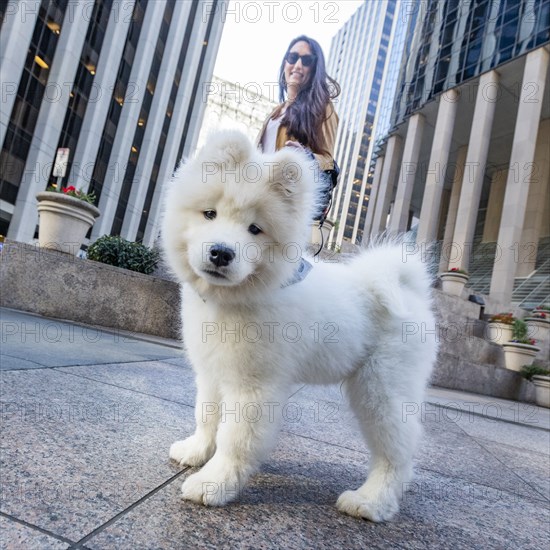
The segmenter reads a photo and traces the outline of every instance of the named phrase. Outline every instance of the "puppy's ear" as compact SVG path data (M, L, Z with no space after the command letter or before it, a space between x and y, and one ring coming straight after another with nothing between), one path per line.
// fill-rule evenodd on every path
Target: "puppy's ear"
M214 133L208 139L206 144L199 153L199 158L204 162L210 162L219 165L224 165L227 167L234 167L240 163L246 163L250 158L253 152L253 145L246 135L240 132L232 130L227 130Z
M270 184L274 190L289 198L296 194L304 197L306 200L313 191L314 166L304 153L287 148L283 148L274 155L272 164L273 168L273 178Z

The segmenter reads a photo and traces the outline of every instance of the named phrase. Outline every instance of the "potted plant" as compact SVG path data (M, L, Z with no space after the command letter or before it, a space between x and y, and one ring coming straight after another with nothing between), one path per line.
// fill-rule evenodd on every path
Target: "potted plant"
M516 319L511 313L500 313L490 317L488 327L488 332L487 336L490 341L502 345L513 339L513 325Z
M550 315L550 303L544 303L540 305L535 307L532 311L533 315L535 313L545 313L547 316Z
M442 282L442 289L445 293L457 296L461 295L464 288L469 279L469 274L464 270L457 268L451 268L450 270L439 274Z
M534 365L523 367L521 371L522 376L535 384L535 400L537 405L550 408L550 371L542 367Z
M523 366L528 366L532 364L535 357L540 348L537 347L534 339L528 337L528 327L524 320L514 320L513 327L512 339L502 346L504 351L505 359L505 365L507 369L519 372Z
M88 194L71 186L58 189L50 187L45 191L37 194L39 221L39 247L52 249L74 255L78 253L89 229L94 223L100 212L94 204L95 197L94 193Z

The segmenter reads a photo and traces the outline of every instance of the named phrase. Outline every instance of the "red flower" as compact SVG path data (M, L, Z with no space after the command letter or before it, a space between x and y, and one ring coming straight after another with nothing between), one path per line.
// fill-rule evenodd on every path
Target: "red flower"
M62 189L63 193L76 192L76 188L74 186L71 186L67 187Z

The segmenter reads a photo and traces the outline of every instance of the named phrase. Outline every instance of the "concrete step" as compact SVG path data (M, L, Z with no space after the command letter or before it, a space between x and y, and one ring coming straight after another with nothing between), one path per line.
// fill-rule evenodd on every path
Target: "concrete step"
M451 354L440 352L437 365L433 373L431 381L433 386L479 394L498 398L509 399L526 402L535 402L535 385L524 379L519 373L491 364L483 364L472 362L467 359Z
M432 384L437 387L470 392L500 398L534 403L534 385L523 378L520 374L505 368L504 352L502 346L488 340L488 322L479 318L485 316L482 308L478 305L461 298L452 296L436 291L435 305L438 328L440 350L432 378Z

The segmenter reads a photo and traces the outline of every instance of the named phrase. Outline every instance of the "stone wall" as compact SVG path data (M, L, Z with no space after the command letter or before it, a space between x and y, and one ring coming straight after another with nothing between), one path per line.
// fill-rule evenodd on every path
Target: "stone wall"
M87 324L176 339L180 339L180 298L178 286L175 282L75 257L58 252L41 249L37 246L6 241L0 254L0 306L26 311L53 318L70 320Z

